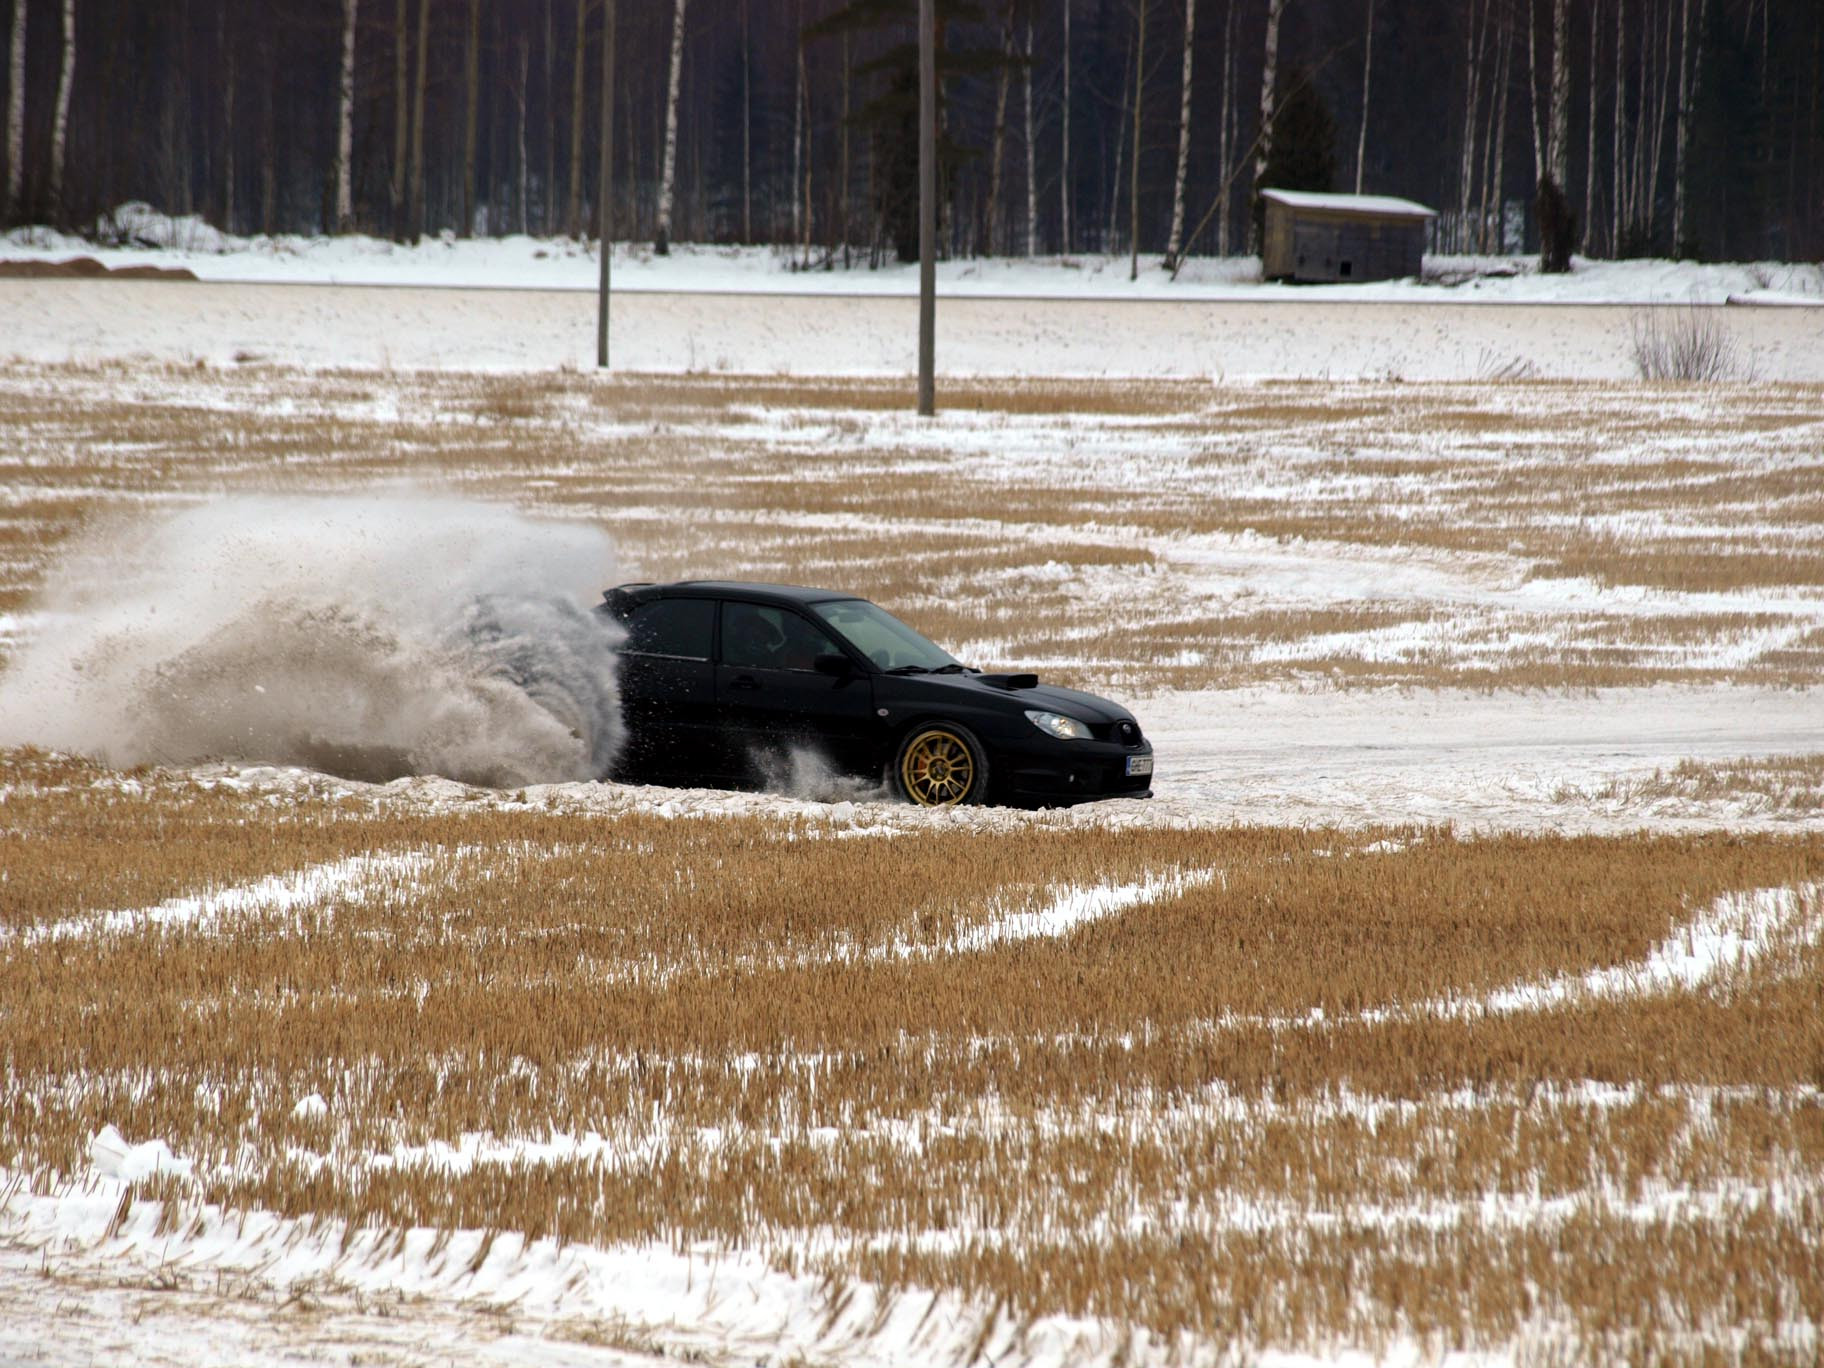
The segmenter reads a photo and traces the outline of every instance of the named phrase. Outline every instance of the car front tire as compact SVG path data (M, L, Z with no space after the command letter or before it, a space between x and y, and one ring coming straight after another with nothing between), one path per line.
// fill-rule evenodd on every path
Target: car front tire
M923 724L908 732L898 748L890 771L894 790L902 799L916 805L937 807L977 804L983 801L988 785L988 765L985 751L973 733L959 724L944 722Z

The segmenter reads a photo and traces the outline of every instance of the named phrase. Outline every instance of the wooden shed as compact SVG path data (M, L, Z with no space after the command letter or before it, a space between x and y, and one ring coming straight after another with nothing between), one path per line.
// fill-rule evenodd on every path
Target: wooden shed
M1341 283L1402 278L1420 274L1427 225L1437 212L1415 202L1391 197L1317 193L1271 188L1261 191L1264 208L1263 275L1270 280Z

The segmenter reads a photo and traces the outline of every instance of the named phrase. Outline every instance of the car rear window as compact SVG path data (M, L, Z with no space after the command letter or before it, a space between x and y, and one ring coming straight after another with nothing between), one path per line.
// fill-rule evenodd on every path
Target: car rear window
M706 660L710 658L715 603L707 599L659 599L639 606L627 622L628 637L621 649L625 652Z

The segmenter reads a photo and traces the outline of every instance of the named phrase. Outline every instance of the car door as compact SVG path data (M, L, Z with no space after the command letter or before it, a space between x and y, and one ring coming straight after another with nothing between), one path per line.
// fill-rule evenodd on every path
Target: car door
M843 772L872 776L877 768L881 728L874 714L872 681L859 665L842 675L824 673L815 668L818 656L852 658L819 623L785 605L724 599L721 608L721 658L716 677L717 704L754 778L771 779L795 749L810 749Z
M625 738L620 769L631 777L675 779L691 784L731 778L738 772L717 711L715 669L711 658L717 601L706 598L658 598L638 605L626 621L628 635L620 648L619 686Z

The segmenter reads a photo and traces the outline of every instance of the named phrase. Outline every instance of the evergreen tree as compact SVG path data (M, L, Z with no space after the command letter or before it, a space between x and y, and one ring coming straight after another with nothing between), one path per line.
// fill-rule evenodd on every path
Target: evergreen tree
M844 34L884 39L886 45L876 57L857 66L857 75L878 87L875 93L861 102L850 116L850 125L869 139L874 170L874 209L883 235L902 262L918 261L918 0L851 0L826 18L806 26L802 37L807 43ZM942 112L946 81L994 72L1008 60L998 49L959 50L946 40L953 25L982 20L985 12L974 0L936 0L938 101L937 173L940 220L951 198L956 172L966 162L981 155L982 149L956 140Z
M1274 122L1271 149L1256 189L1272 188L1326 192L1333 188L1337 164L1337 127L1334 119L1306 69L1289 70L1284 80ZM1257 238L1263 236L1264 207L1257 194L1254 209Z

